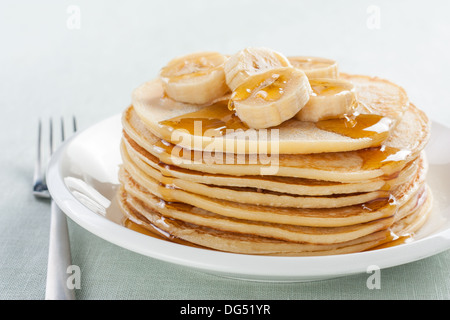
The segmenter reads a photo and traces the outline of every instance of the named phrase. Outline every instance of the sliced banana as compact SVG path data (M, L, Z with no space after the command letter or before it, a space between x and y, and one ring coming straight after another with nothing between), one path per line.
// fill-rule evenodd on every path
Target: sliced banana
M160 72L160 76L163 81L164 88L167 95L174 100L181 102L195 104L206 104L219 98L229 91L228 87L225 80L225 73L223 67L227 57L217 52L199 52L176 58L170 61Z
M255 48L251 47L240 51L230 57L224 66L226 81L231 90L235 89L251 76L260 73L262 73L271 69L283 67L289 67L291 66L287 58L279 52L266 48Z
M287 57L292 66L300 69L305 72L309 79L318 78L338 78L338 65L336 61L329 59L317 57L310 57L298 56L296 57Z
M303 71L291 67L274 69L258 74L252 76L233 91L229 105L230 109L234 109L239 118L251 128L258 129L276 126L293 117L308 101L312 92L308 79Z
M326 119L339 117L352 112L356 106L357 102L354 84L348 81L336 79L310 79L309 81L312 91L311 97L304 107L295 115L295 118L302 121L310 121L314 122Z

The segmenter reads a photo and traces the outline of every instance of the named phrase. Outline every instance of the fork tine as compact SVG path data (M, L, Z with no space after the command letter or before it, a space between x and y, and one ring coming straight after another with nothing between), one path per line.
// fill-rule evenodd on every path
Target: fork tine
M73 132L76 132L77 130L77 124L75 116L73 116Z
M43 150L44 150L42 141L43 137L42 133L43 131L42 125L42 121L43 120L39 119L38 126L38 134L37 149L37 153L35 161L35 165L33 179L33 194L38 197L44 198L48 198L49 196L48 190L46 185L45 176L45 172L43 166Z
M37 149L37 153L35 163L34 173L33 180L33 184L36 184L37 182L41 177L41 163L42 147L41 143L42 133L42 123L41 119L39 119L38 126L38 134Z
M53 121L51 117L49 120L49 139L50 156L52 155L54 150L53 135Z
M38 126L37 157L35 163L33 178L33 192L35 196L40 197L49 198L49 194L46 183L46 177L43 163L45 159L43 159L43 152L44 150L42 141L43 139L43 128L42 121L43 120L39 119ZM51 117L49 120L49 148L48 153L51 158L56 148L56 144L60 142L55 140L55 132L53 124L53 120ZM64 142L66 137L64 118L65 117L61 117L60 122L60 132L61 142ZM74 134L77 130L77 124L75 116L72 117L73 129Z
M64 141L65 139L65 132L64 123L64 119L65 118L61 117L61 141Z

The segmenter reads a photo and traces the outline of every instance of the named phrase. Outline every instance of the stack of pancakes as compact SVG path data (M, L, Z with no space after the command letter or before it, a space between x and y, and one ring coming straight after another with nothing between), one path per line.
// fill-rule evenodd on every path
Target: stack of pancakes
M426 183L427 161L423 150L430 135L429 121L424 113L410 103L403 89L388 81L371 77L340 74L355 85L358 101L356 116L325 120L314 123L291 119L272 129L278 131L248 129L227 107L228 95L208 105L191 105L172 100L166 95L159 78L145 83L133 92L132 103L123 113L123 138L121 144L123 163L120 172L120 205L128 221L166 239L211 249L245 254L284 255L323 255L359 252L375 248L412 235L422 226L431 210L432 196Z

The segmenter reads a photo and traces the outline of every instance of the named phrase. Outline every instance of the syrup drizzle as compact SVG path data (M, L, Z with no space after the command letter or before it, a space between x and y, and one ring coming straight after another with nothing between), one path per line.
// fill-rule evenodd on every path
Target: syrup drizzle
M392 121L390 118L375 114L360 114L356 113L351 115L345 115L344 117L331 119L321 120L315 123L316 127L322 130L332 132L355 139L366 138L371 138L375 140L385 140L388 136Z
M273 73L270 77L266 78L259 77L257 76L247 81L237 88L235 90L232 95L232 101L240 101L248 99L251 97L254 98L261 99L265 101L274 101L279 100L284 93L284 89L288 81L288 77L282 72L278 73Z
M216 137L226 135L228 130L240 130L247 131L249 128L244 122L239 119L234 110L228 106L226 101L221 101L209 106L205 107L200 110L158 122L160 126L165 128L172 132L175 130L183 130L192 135L199 136ZM314 124L318 129L334 133L354 139L369 138L374 141L374 146L379 145L387 138L393 121L390 118L374 114L356 114L346 115L341 118L337 118L321 120ZM268 93L269 98L273 93Z
M401 166L405 164L408 158L411 153L409 150L405 150L393 147L383 145L380 147L376 147L359 150L357 152L359 156L363 159L362 170L378 169L383 167L392 166Z
M192 247L201 247L185 240L178 238L168 234L157 227L153 223L148 222L148 228L131 220L127 218L123 222L123 226L132 230L140 233L154 238L184 245ZM162 217L163 220L167 218Z
M186 130L189 134L199 136L222 136L226 134L228 130L247 130L248 126L238 118L234 111L227 108L227 101L221 101L200 110L159 122L159 125L167 128L171 131L178 130Z

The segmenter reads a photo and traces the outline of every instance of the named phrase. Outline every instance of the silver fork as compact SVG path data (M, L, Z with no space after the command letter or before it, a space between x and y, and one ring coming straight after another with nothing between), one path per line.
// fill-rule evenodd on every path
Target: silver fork
M74 290L69 287L67 282L68 276L68 268L71 264L71 257L67 221L65 214L63 213L52 199L46 184L45 174L45 170L43 166L42 129L42 121L39 121L38 128L38 135L37 156L33 180L33 193L36 197L50 199L51 205L51 217L47 275L45 300L75 300L75 295ZM55 150L53 121L50 118L49 135L49 155L51 156ZM65 131L63 118L61 118L61 142L65 140ZM73 116L73 132L77 131L76 120Z

